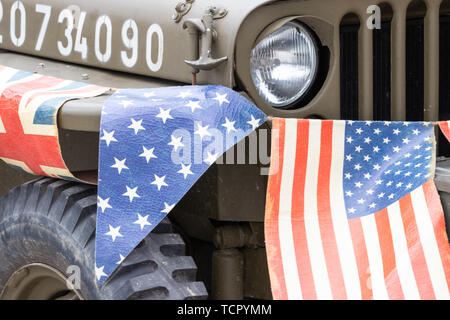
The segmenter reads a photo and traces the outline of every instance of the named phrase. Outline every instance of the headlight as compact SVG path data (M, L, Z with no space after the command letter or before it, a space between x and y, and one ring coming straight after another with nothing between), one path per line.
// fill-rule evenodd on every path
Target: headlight
M252 79L260 95L269 104L275 107L285 107L295 102L303 96L313 84L318 68L318 48L312 35L305 27L298 23L289 22L267 36L256 45L251 53L250 66Z

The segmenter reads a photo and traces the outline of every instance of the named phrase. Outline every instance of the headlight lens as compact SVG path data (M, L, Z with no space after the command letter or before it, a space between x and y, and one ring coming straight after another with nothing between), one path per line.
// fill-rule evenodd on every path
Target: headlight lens
M254 83L259 93L267 103L275 107L285 107L293 103L303 96L313 84L318 68L318 49L314 39L309 30L300 24L292 22L289 22L266 37L257 44L252 51L250 60L251 74Z

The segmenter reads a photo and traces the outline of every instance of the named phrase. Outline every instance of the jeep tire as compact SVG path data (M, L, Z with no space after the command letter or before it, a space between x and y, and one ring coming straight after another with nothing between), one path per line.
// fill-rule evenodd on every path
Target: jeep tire
M200 282L196 282L197 268L192 258L185 255L185 243L179 234L172 232L172 225L167 218L139 244L137 248L127 257L112 276L102 285L98 285L95 279L95 237L97 192L96 187L79 183L48 178L43 178L26 183L13 189L0 200L0 298L7 299L186 299L202 299L207 297L205 286ZM76 285L77 281L70 278L78 270L79 276L78 287L67 289L67 279Z

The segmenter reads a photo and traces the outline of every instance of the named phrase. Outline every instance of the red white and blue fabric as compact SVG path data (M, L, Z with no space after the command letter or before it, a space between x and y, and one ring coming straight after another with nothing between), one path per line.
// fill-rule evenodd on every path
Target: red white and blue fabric
M438 122L439 127L440 125L441 130L449 142L450 142L450 121L442 121Z
M221 86L187 86L153 89L132 89L120 90L108 99L104 105L101 123L96 249L96 277L99 282L104 282L131 252L175 206L200 177L223 153L249 134L265 121L266 117L260 110L240 94Z
M265 229L267 254L273 295L275 299L450 299L450 249L445 229L444 213L433 180L434 173L435 141L432 123L420 122L376 122L274 119L273 128L271 173L268 185Z
M107 88L51 77L0 66L0 159L4 160L7 164L15 168L32 174L48 176L72 180L76 179L68 169L62 158L58 138L58 130L56 120L58 110L68 100L80 98L97 96L108 90Z

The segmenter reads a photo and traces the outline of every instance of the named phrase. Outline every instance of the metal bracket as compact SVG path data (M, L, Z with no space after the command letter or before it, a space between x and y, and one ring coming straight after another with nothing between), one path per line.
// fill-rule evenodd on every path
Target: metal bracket
M176 11L172 16L172 20L176 23L180 22L183 16L185 16L190 10L195 0L185 0L184 2L180 2L176 5L175 10Z
M192 67L192 73L194 74L199 72L199 70L211 70L217 67L228 59L228 57L214 58L212 56L212 49L213 41L219 37L214 27L214 20L220 19L226 16L228 12L227 10L223 8L209 7L201 19L187 19L183 24L183 28L188 30L191 46L191 53L189 59L185 60L185 63ZM199 55L199 50L198 48L200 39L201 37L201 45L200 58Z

